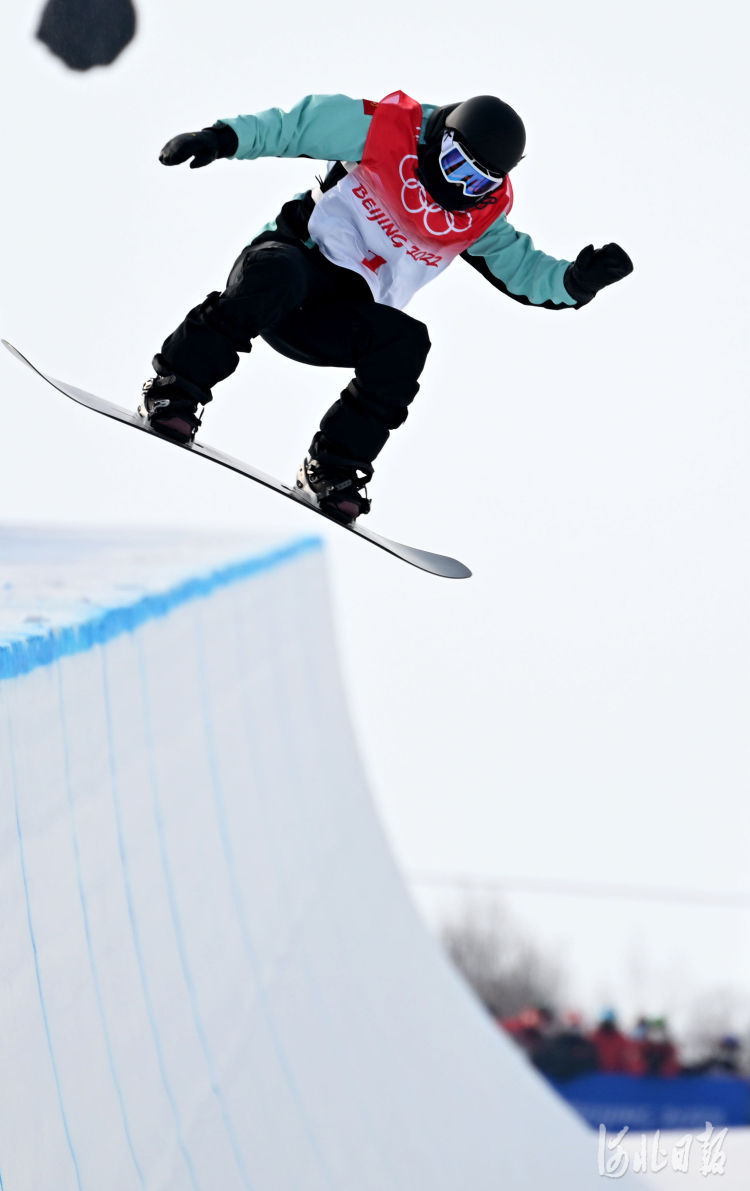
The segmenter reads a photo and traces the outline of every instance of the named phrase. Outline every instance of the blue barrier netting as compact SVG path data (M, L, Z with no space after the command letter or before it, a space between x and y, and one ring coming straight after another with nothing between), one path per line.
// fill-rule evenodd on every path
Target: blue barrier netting
M709 1077L653 1078L615 1074L591 1074L553 1085L562 1097L582 1115L588 1124L595 1128L604 1125L611 1130L619 1130L626 1126L640 1130L703 1128L708 1120L715 1127L750 1125L750 1081L736 1077L716 1076Z

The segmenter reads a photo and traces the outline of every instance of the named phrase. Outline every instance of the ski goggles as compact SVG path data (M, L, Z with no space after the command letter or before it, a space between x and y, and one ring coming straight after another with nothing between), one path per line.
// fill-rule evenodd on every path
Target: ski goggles
M502 184L504 177L491 174L472 159L454 138L452 132L444 132L439 159L440 170L448 182L461 185L465 195L475 197L490 193Z

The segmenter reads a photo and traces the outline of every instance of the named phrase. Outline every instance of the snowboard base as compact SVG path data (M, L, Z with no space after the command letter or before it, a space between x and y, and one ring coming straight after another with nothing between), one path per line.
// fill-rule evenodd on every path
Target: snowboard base
M174 448L185 450L229 469L291 500L323 518L327 521L413 566L433 575L446 578L468 578L472 572L458 560L397 542L358 524L344 525L329 516L309 500L306 496L253 466L199 440L186 444L175 443L154 431L140 414L52 377L40 370L8 341L1 340L9 352L60 393L91 410L148 434Z

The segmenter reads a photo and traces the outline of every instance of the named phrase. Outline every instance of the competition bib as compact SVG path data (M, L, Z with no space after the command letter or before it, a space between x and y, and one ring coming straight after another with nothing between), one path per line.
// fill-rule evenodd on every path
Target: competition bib
M403 309L417 290L435 277L488 229L500 216L508 213L513 201L509 178L486 200L468 211L449 211L433 201L417 176L417 148L422 115L421 105L401 92L395 92L376 105L362 159L335 187L320 196L309 222L309 234L327 259L364 276L377 302Z

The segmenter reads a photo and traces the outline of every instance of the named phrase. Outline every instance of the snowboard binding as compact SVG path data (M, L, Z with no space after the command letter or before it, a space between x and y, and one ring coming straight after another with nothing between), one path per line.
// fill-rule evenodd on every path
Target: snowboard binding
M161 356L157 355L152 362L157 375L148 379L143 385L138 411L153 430L174 442L186 445L193 441L202 421L202 412L198 415L198 409L212 400L212 394L169 370Z
M331 454L323 448L320 435L316 435L309 452L299 469L296 482L296 489L302 493L324 513L343 524L352 524L359 516L369 513L371 505L366 493L366 486L373 476L373 466L361 461L354 461Z

